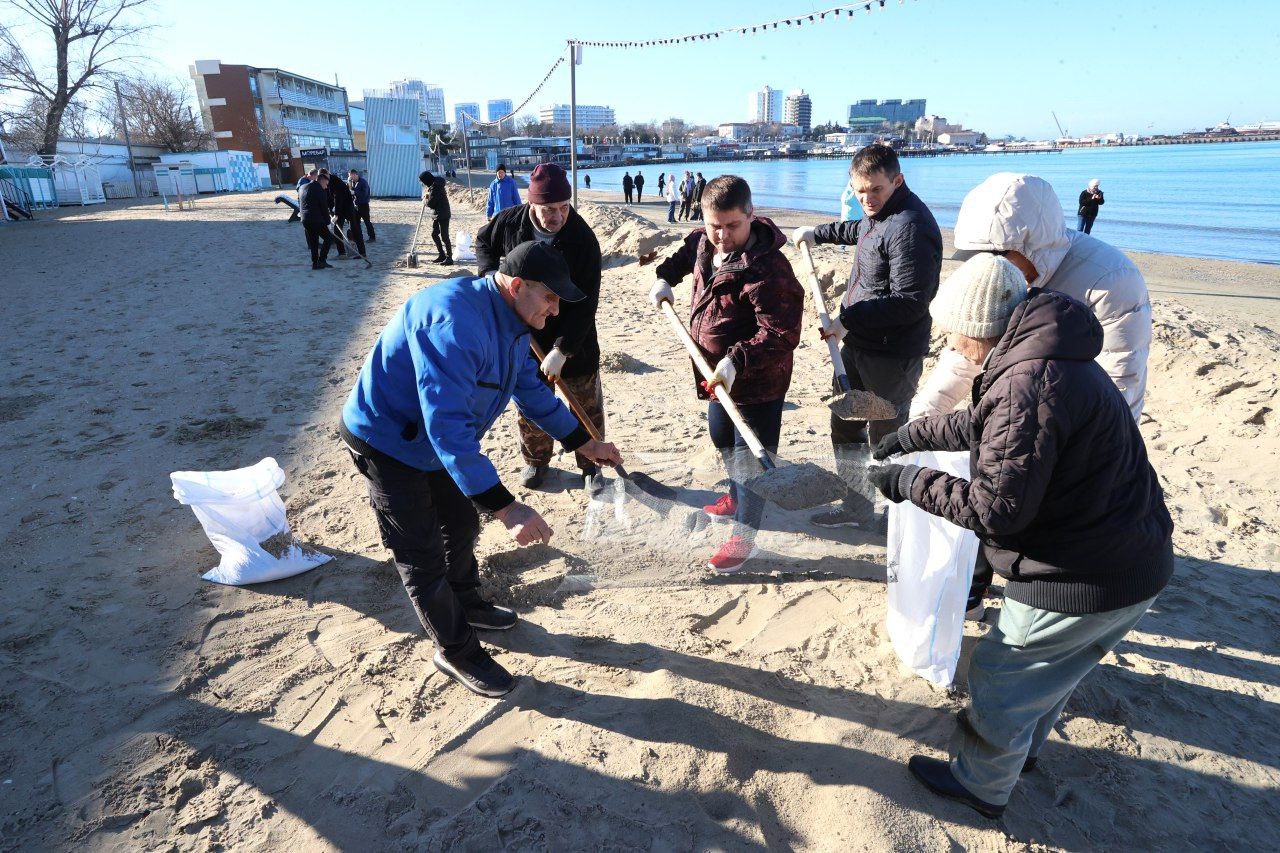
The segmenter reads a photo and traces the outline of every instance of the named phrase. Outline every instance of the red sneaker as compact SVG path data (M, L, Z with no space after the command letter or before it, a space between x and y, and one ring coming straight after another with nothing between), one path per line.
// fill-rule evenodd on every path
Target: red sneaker
M736 501L728 494L724 494L713 504L703 506L703 511L709 516L712 521L732 521L734 517L737 507Z
M758 554L759 550L753 541L749 541L738 535L734 535L722 545L716 553L709 560L708 567L716 572L727 574L739 571L749 559Z

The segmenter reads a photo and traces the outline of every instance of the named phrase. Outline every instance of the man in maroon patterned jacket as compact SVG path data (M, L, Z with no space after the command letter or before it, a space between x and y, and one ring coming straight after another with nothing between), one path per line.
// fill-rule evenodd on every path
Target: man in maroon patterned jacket
M709 562L710 569L724 573L738 571L757 551L754 542L764 508L763 500L740 486L743 480L758 472L757 464L715 396L716 387L731 395L749 425L768 449L777 450L785 395L791 381L793 353L800 339L804 292L781 248L787 239L770 219L754 216L750 188L744 179L724 174L707 183L702 198L706 226L690 233L680 248L658 266L650 298L657 308L664 300L674 303L672 285L693 273L690 333L709 363L715 364L713 379L697 386L698 397L708 400L708 425L713 444L720 449L730 474L730 492L703 509L712 520L733 522L734 531Z

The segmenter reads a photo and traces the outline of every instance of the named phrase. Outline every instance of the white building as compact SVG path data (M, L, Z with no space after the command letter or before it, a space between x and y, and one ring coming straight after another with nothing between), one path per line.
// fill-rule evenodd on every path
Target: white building
M759 90L751 93L749 97L748 122L759 123L780 123L782 119L782 92L766 85Z
M805 135L811 131L812 123L812 106L810 96L802 89L795 89L788 93L784 101L783 116L783 123L790 125L798 125Z
M583 131L616 124L614 108L607 106L577 104L576 109L576 130ZM543 105L539 111L539 121L544 124L569 126L570 120L570 106L566 104Z
M444 93L440 86L415 79L406 79L391 82L390 95L397 98L416 97L421 101L423 111L432 125L443 125L447 123Z
M718 133L721 138L728 139L735 141L741 141L759 135L759 125L755 123L725 123L718 126Z
M981 134L975 131L963 130L940 133L937 137L937 142L942 145L961 146L971 146L977 144L980 140Z

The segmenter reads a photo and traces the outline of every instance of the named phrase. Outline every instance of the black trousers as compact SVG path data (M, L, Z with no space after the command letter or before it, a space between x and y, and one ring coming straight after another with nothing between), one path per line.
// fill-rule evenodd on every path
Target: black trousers
M335 241L326 225L304 223L304 230L313 266L319 265L327 259L330 248Z
M362 256L366 255L365 243L360 229L358 215L353 208L337 216L335 226L341 234L345 235L345 239L354 244L355 249Z
M446 471L423 472L382 453L360 454L348 448L358 471L368 480L369 495L383 543L392 553L400 578L422 625L438 646L450 657L459 657L478 647L478 639L466 620L464 606L480 602L478 564L473 550L480 531L479 513Z
M833 446L853 444L876 444L880 439L906 422L911 400L915 393L922 371L923 357L902 357L861 350L846 344L841 347L841 358L853 389L870 391L898 406L898 415L893 419L878 421L847 421L834 415L830 419Z
M730 493L737 505L735 520L748 529L742 534L751 538L759 528L765 506L764 499L742 486L742 482L762 472L760 466L721 404L711 400L708 404L708 428L713 445L720 450L730 477ZM767 450L775 454L779 442L784 399L738 406L743 419Z
M441 216L433 217L432 238L439 253L451 259L452 257L452 250L449 237L449 226L450 217L448 214Z
M363 221L363 227L367 230L369 240L375 240L376 236L374 227L371 221L370 203L356 204L357 218L353 223L353 227L358 233Z
M691 205L692 201L691 197L684 197L681 202L679 217L684 220L689 220L691 211Z
M635 189L635 202L640 204L642 193L642 188L638 186Z
M633 190L628 189L624 189L624 202L628 204L633 203Z

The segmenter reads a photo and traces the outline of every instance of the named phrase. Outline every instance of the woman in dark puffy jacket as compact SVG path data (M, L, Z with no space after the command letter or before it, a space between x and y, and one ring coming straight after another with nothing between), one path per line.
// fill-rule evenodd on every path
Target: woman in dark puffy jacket
M875 468L870 477L891 501L907 500L977 534L988 562L1007 583L998 624L977 643L969 668L970 708L961 714L948 762L917 755L908 762L912 772L934 792L964 802L990 818L1001 815L1021 772L1034 767L1039 751L1075 686L1139 620L1173 573L1172 523L1137 426L1122 394L1095 360L1101 349L1104 330L1087 306L1057 292L1031 290L1025 301L1005 298L1000 277L952 277L970 290L958 298L942 289L934 306L940 325L948 325L942 306L953 304L1007 326L999 336L966 339L983 364L966 409L909 422L882 440L874 452L877 459L919 450L970 450L972 478L967 480L910 464L890 464Z

